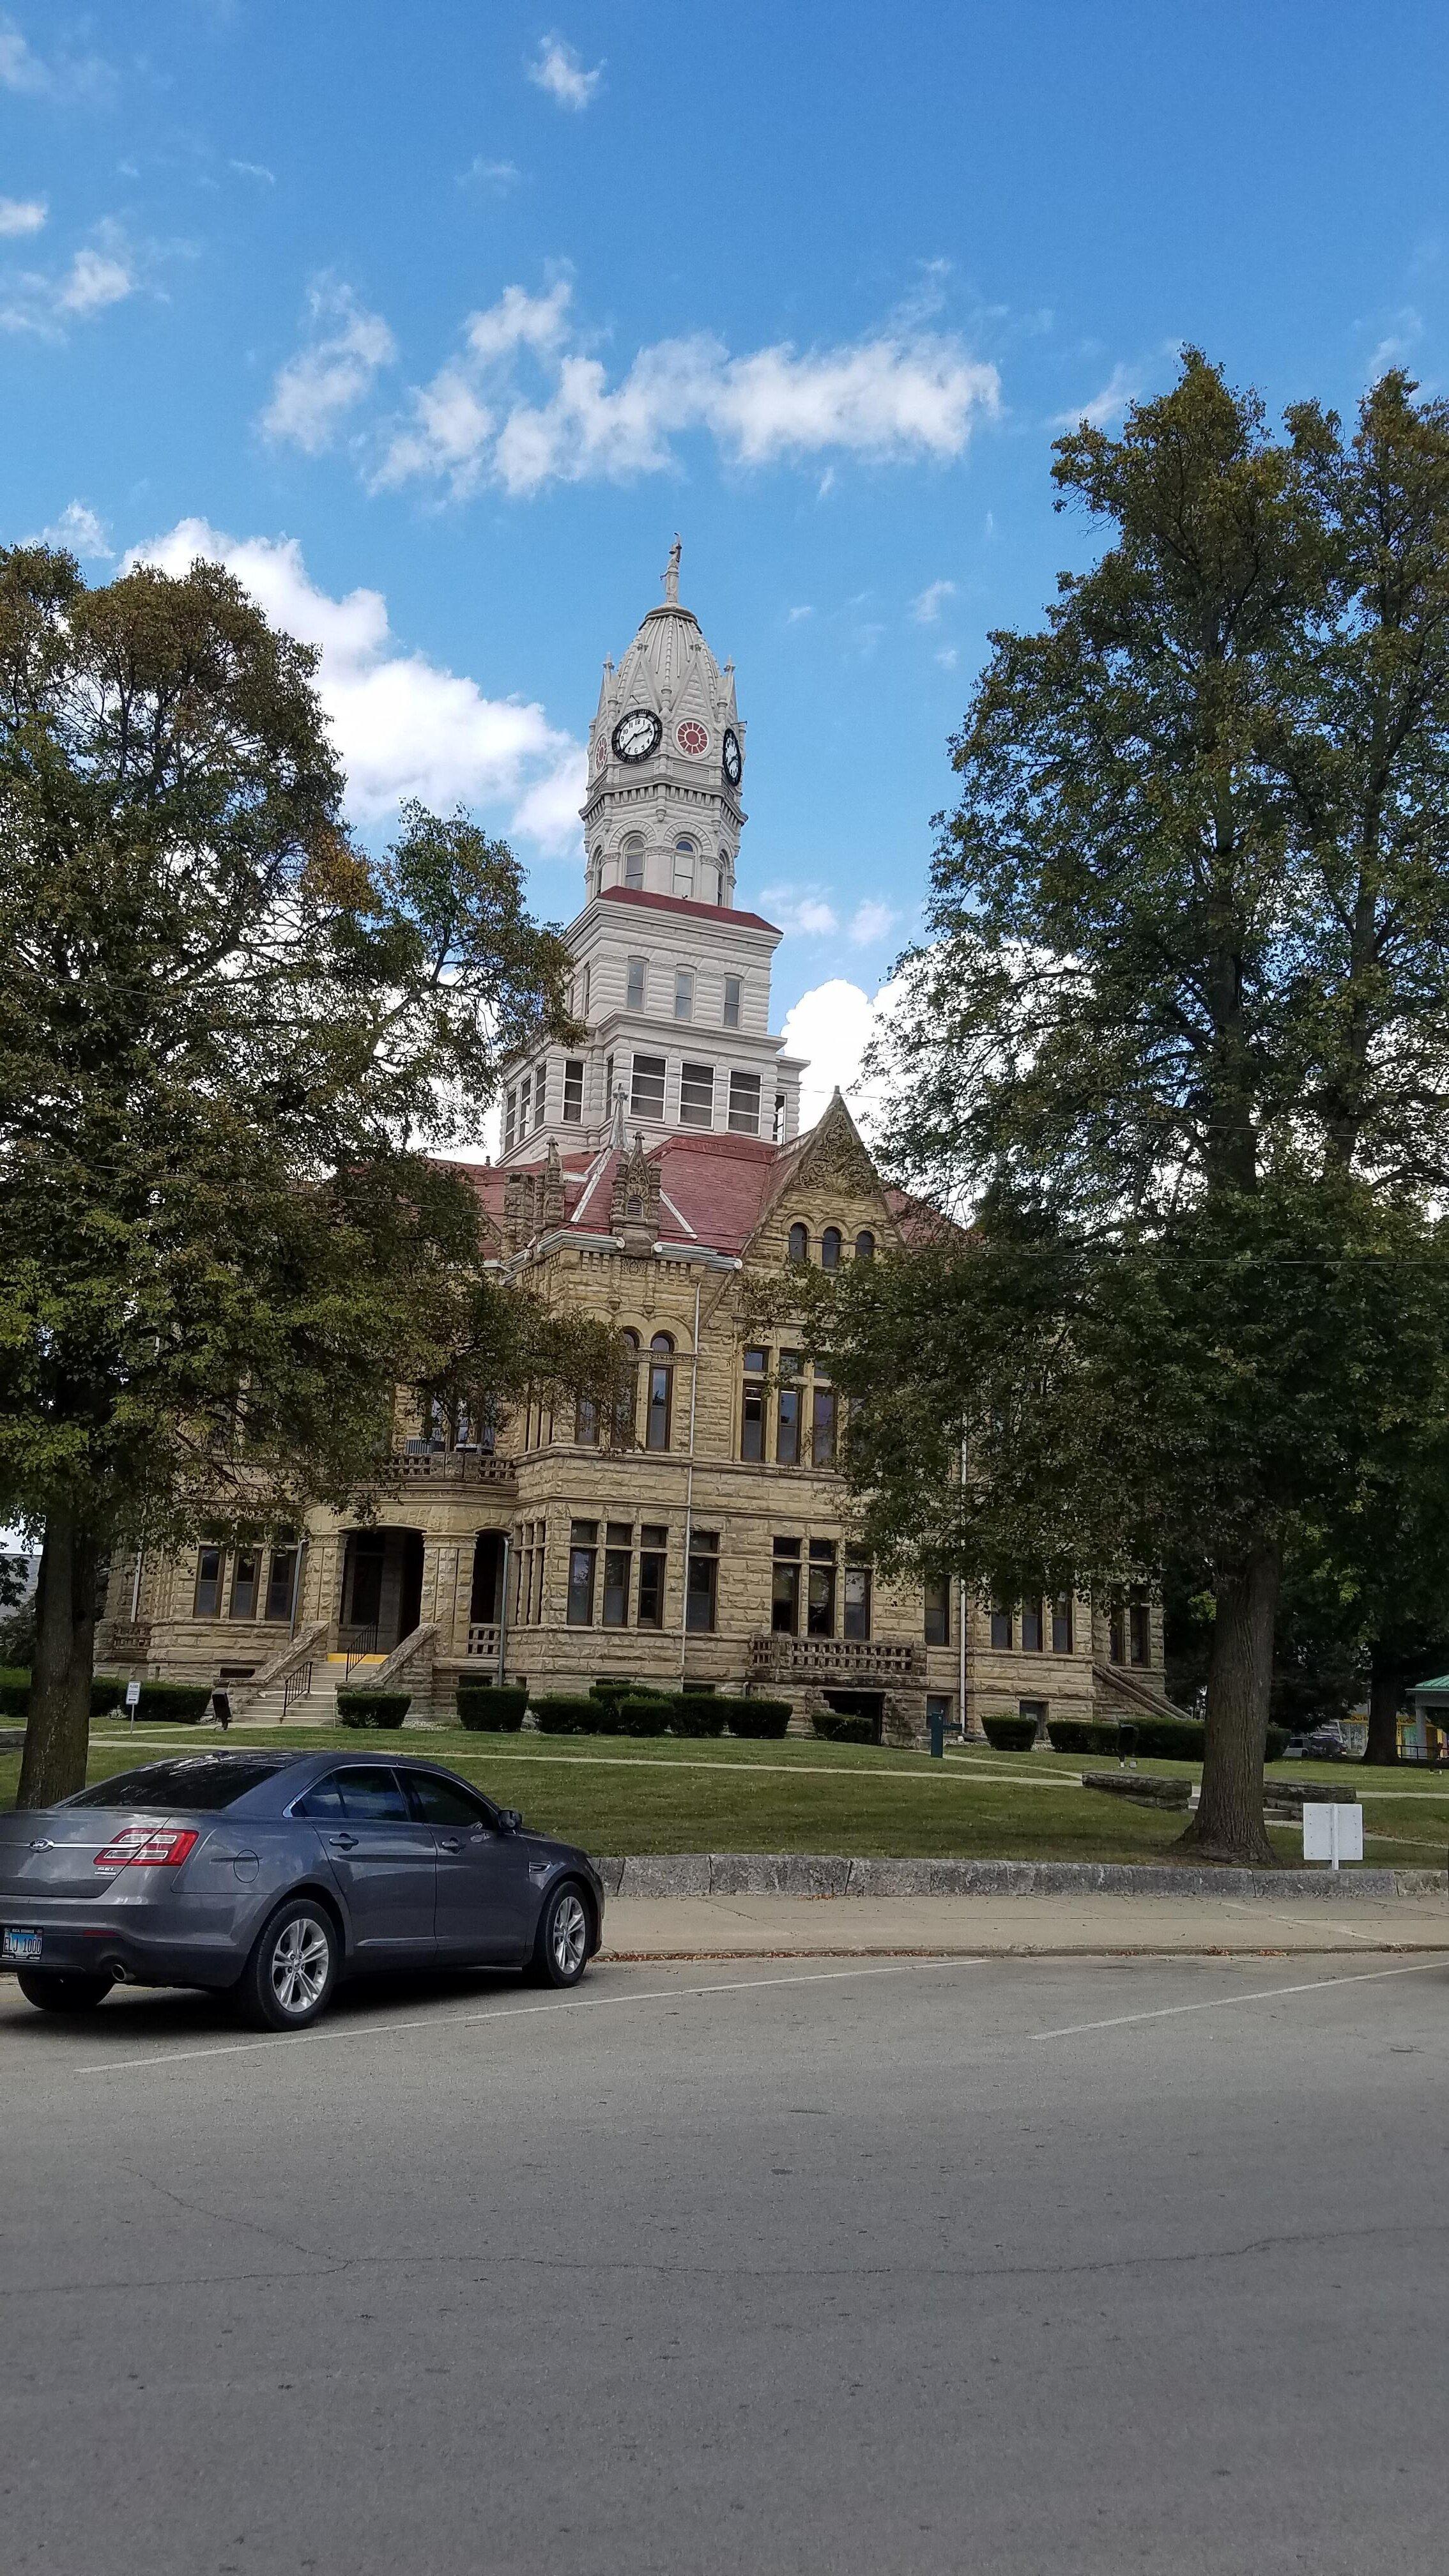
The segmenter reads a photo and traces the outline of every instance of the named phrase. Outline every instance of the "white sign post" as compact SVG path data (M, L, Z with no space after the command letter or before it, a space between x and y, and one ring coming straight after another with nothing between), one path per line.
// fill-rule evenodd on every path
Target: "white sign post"
M1305 1860L1327 1861L1332 1870L1337 1871L1341 1861L1361 1861L1363 1857L1363 1810L1356 1804L1305 1802L1303 1809L1303 1854Z
M133 1678L127 1683L125 1695L125 1704L127 1708L130 1728L134 1730L136 1710L139 1701L141 1686L139 1680Z

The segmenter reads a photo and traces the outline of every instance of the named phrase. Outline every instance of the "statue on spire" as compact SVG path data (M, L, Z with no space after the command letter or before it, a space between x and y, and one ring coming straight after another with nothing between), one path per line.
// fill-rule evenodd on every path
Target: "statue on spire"
M677 605L679 597L679 569L682 550L680 535L676 532L669 554L666 569L662 577L665 590L666 604Z

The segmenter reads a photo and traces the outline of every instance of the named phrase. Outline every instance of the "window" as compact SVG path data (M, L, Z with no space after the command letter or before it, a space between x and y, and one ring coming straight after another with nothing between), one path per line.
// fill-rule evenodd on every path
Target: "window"
M757 1136L759 1132L761 1081L760 1075L737 1072L731 1073L728 1124L731 1132Z
M1119 1595L1112 1600L1109 1616L1109 1660L1116 1665L1124 1664L1127 1660L1126 1627L1125 1605Z
M807 1634L812 1637L833 1638L835 1631L836 1549L834 1541L811 1539L809 1551L807 1606Z
M928 1729L935 1723L939 1723L944 1727L951 1723L952 1703L950 1699L944 1696L928 1695L926 1701L926 1714Z
M589 892L591 897L597 897L601 889L603 868L603 848L597 845L592 853Z
M260 1559L255 1551L243 1550L238 1552L234 1560L231 1589L230 1614L233 1619L253 1620L257 1614L260 1571Z
M627 959L626 1007L631 1010L642 1011L645 1006L645 995L647 959L635 956Z
M623 882L627 889L643 890L644 885L644 842L642 836L630 833L624 840L622 846L623 870Z
M109 1778L69 1798L67 1806L87 1808L114 1807L117 1803L151 1812L220 1812L272 1778L292 1757L229 1755L220 1763L214 1754L204 1753L165 1759Z
M773 1543L771 1626L773 1633L797 1636L799 1631L801 1572L801 1543L799 1538L776 1538Z
M546 1067L540 1066L535 1073L534 1084L534 1125L535 1131L543 1126L545 1117L545 1097Z
M581 1059L574 1058L565 1060L564 1073L562 1115L564 1123L582 1123L585 1062Z
M643 1524L640 1530L640 1563L637 1623L639 1627L662 1630L664 1621L667 1533L667 1526Z
M220 1608L224 1562L224 1551L218 1547L201 1547L198 1554L193 1616L200 1618L217 1617Z
M607 1628L623 1628L627 1626L632 1570L633 1525L608 1522L605 1529L604 1581L602 1603L602 1625Z
M925 1586L925 1613L924 1628L925 1642L929 1645L945 1646L950 1644L950 1585L947 1577L932 1577L927 1579Z
M713 1094L714 1070L712 1065L686 1062L681 1067L680 1100L680 1124L709 1128L713 1122Z
M672 1392L674 1345L671 1335L660 1333L651 1340L645 1447L654 1451L667 1451L670 1446L672 1411Z
M1151 1620L1149 1604L1136 1600L1130 1606L1130 1661L1135 1666L1148 1666L1151 1662Z
M576 1520L571 1525L571 1536L566 1619L568 1625L587 1627L593 1625L593 1617L598 1525L595 1521Z
M399 1774L414 1817L420 1822L441 1827L496 1828L496 1815L493 1809L460 1782L426 1771L406 1770Z
M741 1024L741 978L734 976L725 976L724 983L723 1025L730 1029L738 1029Z
M765 1378L767 1355L763 1349L747 1349L744 1355L744 1383L742 1409L740 1457L745 1462L760 1463L765 1454Z
M505 1098L503 1143L505 1152L510 1151L515 1141L516 1129L517 1096L516 1087L510 1087Z
M990 1613L990 1642L994 1649L1010 1651L1012 1644L1012 1613L1010 1608L998 1604L993 1606Z
M676 898L691 899L694 893L696 852L694 842L682 836L675 842L673 868L673 891Z
M696 1530L691 1533L688 1558L686 1604L686 1629L696 1633L713 1633L717 1623L718 1563L719 1537L717 1532Z
M631 1115L663 1121L665 1104L666 1059L635 1055L632 1064Z
M801 1266L809 1263L809 1235L807 1227L802 1223L797 1223L790 1228L788 1240L788 1258L791 1265Z
M519 1119L518 1124L518 1133L520 1140L528 1133L531 1090L531 1075L525 1075L518 1088Z
M694 975L688 968L678 968L675 975L674 1014L676 1021L689 1021L693 1018L694 998Z
M876 1242L873 1232L868 1229L864 1229L857 1234L855 1245L855 1256L857 1260L870 1261L874 1259L876 1250Z
M615 1105L614 1088L614 1058L611 1053L606 1059L605 1072L605 1120L612 1120Z
M589 1016L591 999L591 962L585 961L581 969L579 1017L587 1022Z
M631 1329L621 1335L623 1350L620 1379L615 1396L612 1425L612 1445L616 1447L631 1447L635 1438L636 1426L639 1338Z
M387 1822L408 1821L408 1810L399 1780L390 1769L360 1765L346 1767L331 1775L339 1794L343 1814L348 1821Z
M1021 1611L1021 1628L1020 1643L1022 1652L1041 1652L1043 1647L1043 1619L1042 1604L1039 1598L1024 1602Z
M271 1551L268 1574L265 1610L266 1619L273 1622L290 1621L293 1612L299 1565L299 1554L295 1547L288 1546Z
M848 1551L844 1568L843 1634L846 1639L869 1640L871 1633L872 1569L868 1560Z
M839 1228L831 1226L824 1229L821 1240L821 1266L823 1270L832 1271L839 1267L842 1248L842 1235Z
M1073 1650L1073 1616L1071 1594L1062 1594L1055 1598L1052 1605L1051 1624L1051 1649L1054 1654L1070 1654Z
M812 1465L816 1468L832 1468L835 1461L836 1426L836 1395L832 1386L817 1379L813 1389L812 1420Z
M591 1447L598 1445L598 1408L595 1399L581 1396L576 1399L574 1436L576 1444Z
M799 1379L799 1353L781 1352L779 1359L779 1382L777 1400L776 1464L793 1466L799 1464L800 1446L801 1390Z

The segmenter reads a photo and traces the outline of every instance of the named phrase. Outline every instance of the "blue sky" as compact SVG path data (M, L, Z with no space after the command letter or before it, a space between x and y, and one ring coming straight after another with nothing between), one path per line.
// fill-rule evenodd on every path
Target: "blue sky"
M493 0L120 0L84 12L50 0L0 11L0 366L4 371L3 537L69 531L95 579L136 546L173 561L223 540L272 610L317 637L361 828L380 833L398 793L465 801L516 840L544 915L575 910L577 762L605 651L618 655L652 601L672 531L684 534L683 595L737 673L750 750L739 894L787 925L775 993L823 1078L847 1070L873 995L918 915L935 811L951 794L946 749L993 625L1034 620L1061 564L1083 559L1088 532L1052 511L1050 440L1084 409L1113 425L1130 395L1162 386L1190 337L1278 405L1310 391L1348 408L1376 366L1397 359L1442 386L1449 240L1445 144L1449 12L1400 0L899 1L743 0L726 12L616 3L552 15Z

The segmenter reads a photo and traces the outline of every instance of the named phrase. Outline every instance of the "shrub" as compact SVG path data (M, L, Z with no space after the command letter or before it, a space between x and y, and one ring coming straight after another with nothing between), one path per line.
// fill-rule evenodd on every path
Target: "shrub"
M211 1684L194 1685L145 1680L142 1684L136 1711L137 1721L144 1723L167 1722L185 1724L197 1724L208 1709L211 1698Z
M679 1704L677 1697L666 1697L662 1695L631 1695L613 1704L619 1731L627 1735L637 1737L662 1735L672 1724Z
M792 1703L767 1699L742 1699L731 1699L727 1703L730 1730L737 1737L759 1739L778 1739L785 1737L792 1712Z
M98 1677L92 1680L90 1703L91 1716L97 1716L111 1713L123 1704L126 1685L123 1680L113 1677Z
M1052 1717L1049 1721L1049 1741L1053 1750L1063 1753L1086 1754L1111 1754L1119 1751L1118 1730L1116 1722L1059 1718Z
M859 1744L869 1744L875 1742L875 1731L871 1720L863 1714L828 1711L814 1715L812 1722L816 1736L832 1741Z
M682 1693L670 1715L671 1732L678 1736L695 1738L716 1737L723 1733L729 1713L729 1704L717 1694Z
M1036 1719L1017 1715L985 1716L983 1724L988 1743L997 1751L1030 1751L1036 1736Z
M30 1676L27 1671L12 1669L0 1670L0 1713L9 1716L25 1716L28 1712Z
M1202 1760L1204 1748L1205 1726L1201 1721L1145 1718L1122 1721L1135 1727L1135 1753L1155 1759Z
M494 1686L464 1679L458 1682L456 1700L459 1723L470 1731L518 1731L521 1727L528 1700L527 1686Z
M557 1734L576 1734L608 1731L600 1714L601 1704L587 1695L547 1695L532 1699L531 1705L541 1732Z
M355 1689L340 1689L336 1695L339 1723L350 1728L392 1728L401 1726L411 1700L410 1693L360 1687Z
M1267 1729L1265 1752L1265 1759L1269 1762L1276 1762L1282 1759L1289 1737L1289 1730L1282 1726L1270 1724Z

